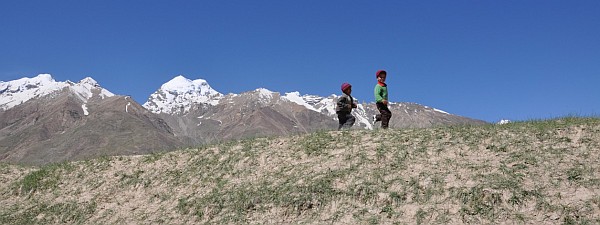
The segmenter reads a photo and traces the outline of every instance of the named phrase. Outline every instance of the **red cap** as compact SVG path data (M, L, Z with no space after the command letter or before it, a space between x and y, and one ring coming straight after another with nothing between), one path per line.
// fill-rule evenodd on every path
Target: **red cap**
M376 73L376 78L380 77L382 73L383 74L386 74L387 76L387 72L384 70L378 70Z
M352 86L348 83L343 83L341 86L341 87L342 92L346 92L344 91Z

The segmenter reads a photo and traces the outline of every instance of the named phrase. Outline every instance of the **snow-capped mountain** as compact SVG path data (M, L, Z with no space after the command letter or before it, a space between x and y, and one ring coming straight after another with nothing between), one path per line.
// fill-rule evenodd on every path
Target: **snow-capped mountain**
M60 82L55 81L50 74L40 74L33 78L27 78L27 77L16 80L5 82L0 81L0 109L6 110L21 104L35 98L45 96L62 90L68 88L78 95L79 98L84 102L95 96L102 98L114 96L114 94L107 90L99 86L95 80L89 77L83 79L77 83L74 83L70 81Z
M333 94L328 97L324 97L313 95L302 95L298 92L291 92L286 94L283 98L294 103L304 106L309 109L320 113L328 116L337 121L337 115L335 111L336 105L336 101L340 96ZM372 123L370 122L368 114L366 111L365 105L358 103L356 108L352 112L356 119L356 126L361 127L368 129L373 129ZM353 99L357 102L359 102L359 99Z
M191 80L179 75L161 86L160 89L152 94L143 106L154 113L177 114L184 114L190 111L191 108L196 105L216 105L223 96L222 94L210 87L210 86L204 79Z
M33 78L26 78L0 83L0 161L39 165L54 162L84 159L106 155L119 155L142 154L163 150L169 150L182 145L171 129L163 120L140 105L127 96L118 96L103 88L93 79L88 77L76 83L70 81L60 82L55 81L50 74L41 74Z
M299 92L280 93L261 88L237 94L224 95L215 90L203 79L191 80L179 75L163 85L142 106L127 96L118 96L103 88L94 80L88 77L76 83L69 81L57 82L48 74L41 74L33 78L26 78L0 83L0 161L6 161L38 164L106 155L139 154L216 141L262 136L284 135L337 129L337 117L335 110L337 95L324 97L313 95L303 95ZM391 128L424 127L457 124L482 124L486 122L453 115L437 109L413 103L390 103L389 107L392 112ZM353 129L375 129L377 125L372 124L371 117L378 113L374 103L361 103L352 113L357 119Z
M218 105L221 99L225 99L223 103L227 103L232 100L226 100L239 96L239 94L228 94L226 96L215 90L203 79L191 80L181 75L179 75L161 86L157 91L153 93L143 105L153 113L178 114L184 114L189 112L194 105ZM335 115L335 100L338 96L332 95L326 98L313 95L305 95L301 96L299 92L291 92L281 96L278 92L274 92L264 88L258 88L253 91L245 92L250 96L254 96L254 99L263 104L267 104L274 100L283 100L296 103L316 112L323 113L329 115Z
M171 115L185 115L190 113L203 119L215 118L211 113L229 115L234 112L240 113L248 109L258 110L265 107L270 107L279 111L283 112L285 108L294 108L296 112L300 110L308 110L325 116L332 120L337 122L337 116L335 112L336 101L339 96L333 94L327 97L312 95L302 95L299 91L282 94L262 88L238 94L223 95L211 88L205 80L201 79L193 81L182 76L178 76L165 84L151 96L144 106L154 113L161 113ZM445 124L468 123L479 123L483 122L453 115L438 109L413 103L390 103L389 107L395 115L390 123L396 127L425 127ZM356 118L355 128L373 129L372 116L378 113L374 103L363 104L359 103L352 113ZM290 113L286 111L284 118L293 118ZM201 121L192 121L201 124ZM295 127L301 127L297 123ZM358 98L354 101L360 102ZM290 104L296 105L296 107L291 106ZM224 122L219 120L220 124Z
M335 102L338 97L337 95L331 95L328 97L324 97L313 95L300 95L298 91L294 92L286 93L283 98L291 102L304 106L309 109L323 114L330 115L335 115Z

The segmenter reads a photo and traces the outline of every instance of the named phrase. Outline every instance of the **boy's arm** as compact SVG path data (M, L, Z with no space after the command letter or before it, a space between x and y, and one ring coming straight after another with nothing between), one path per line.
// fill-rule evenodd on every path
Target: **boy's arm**
M381 96L381 87L378 85L375 86L374 94L376 102L377 103L382 102L383 98L383 96Z

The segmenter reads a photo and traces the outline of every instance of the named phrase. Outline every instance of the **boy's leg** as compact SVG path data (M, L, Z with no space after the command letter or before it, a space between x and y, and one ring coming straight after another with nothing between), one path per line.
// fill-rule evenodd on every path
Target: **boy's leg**
M355 122L355 117L353 115L349 114L347 114L347 119L344 125L344 128L348 128L348 129L352 127Z
M380 121L381 121L382 117L381 111L382 113L382 107L385 105L381 103L376 103L377 110L379 111L379 114L376 114L375 117L375 122Z
M383 129L387 129L389 126L389 122L392 116L392 114L388 107L386 106L383 110L382 108L381 115L382 127Z
M382 128L383 126L383 118L385 113L384 110L387 109L387 106L382 103L376 103L376 106L379 112L380 113L375 115L375 119L374 123L375 125L375 122L382 121Z
M345 126L348 121L348 119L347 115L349 114L343 113L339 113L338 115L337 113L339 122L338 130L341 130L344 126L345 128Z
M338 112L337 117L338 115L338 121L339 125L338 126L338 130L340 130L345 122L345 116L344 118L343 114L339 114Z
M380 114L379 114L377 119L381 121L381 126L383 129L387 129L389 126L389 121L391 117L391 112L387 106L388 105L386 105L382 103L376 103L378 111L379 109Z

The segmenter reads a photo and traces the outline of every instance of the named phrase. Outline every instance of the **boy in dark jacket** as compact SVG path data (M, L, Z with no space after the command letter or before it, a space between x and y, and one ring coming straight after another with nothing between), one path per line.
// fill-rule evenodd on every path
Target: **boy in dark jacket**
M352 88L349 83L343 83L341 87L343 94L337 101L336 108L336 112L338 116L339 124L338 130L341 130L343 128L348 128L352 127L355 121L355 117L351 113L352 109L358 107L354 102L352 95L351 97Z
M389 121L391 118L392 114L388 107L388 90L387 85L385 82L387 74L385 70L380 70L376 72L376 77L378 82L375 88L374 92L376 103L377 108L381 114L374 115L374 123L381 120L381 127L386 130L389 126Z

